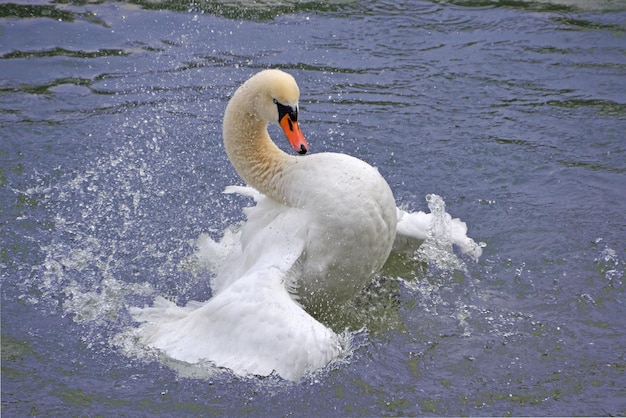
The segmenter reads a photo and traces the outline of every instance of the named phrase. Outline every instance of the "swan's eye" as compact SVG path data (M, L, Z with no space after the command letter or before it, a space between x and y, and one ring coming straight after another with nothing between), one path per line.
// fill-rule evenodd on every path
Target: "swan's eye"
M275 99L273 99L274 102L277 106L279 117L279 122L285 115L289 115L289 119L294 122L297 122L298 118L298 112L297 107L294 107L282 104Z

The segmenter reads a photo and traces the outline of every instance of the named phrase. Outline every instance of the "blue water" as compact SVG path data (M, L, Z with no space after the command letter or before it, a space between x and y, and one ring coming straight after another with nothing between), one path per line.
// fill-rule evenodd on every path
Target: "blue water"
M255 416L460 415L626 415L626 317L624 275L626 256L626 6L622 1L519 1L267 3L83 2L0 4L0 237L3 415L251 415ZM349 357L294 385L273 377L240 379L225 372L209 374L190 366L169 364L135 346L127 332L134 327L127 310L163 295L181 304L210 297L209 273L188 261L202 232L219 239L224 229L241 219L247 199L221 194L225 186L240 183L221 145L221 118L228 99L236 87L257 70L271 66L294 74L301 87L301 126L314 152L334 151L352 154L380 168L401 206L424 211L428 192L443 196L448 212L468 223L470 237L487 244L478 263L463 257L465 269L450 270L420 258L393 259L360 301L347 326L357 334Z

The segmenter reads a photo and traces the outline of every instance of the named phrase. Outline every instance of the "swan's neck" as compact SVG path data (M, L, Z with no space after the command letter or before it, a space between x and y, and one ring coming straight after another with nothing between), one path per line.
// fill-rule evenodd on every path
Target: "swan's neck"
M225 150L232 164L237 172L247 184L255 188L260 192L282 202L286 199L281 193L280 186L284 170L291 160L296 158L285 153L274 144L267 131L268 122L260 118L249 103L242 100L238 97L233 97L226 109L224 120L223 131Z

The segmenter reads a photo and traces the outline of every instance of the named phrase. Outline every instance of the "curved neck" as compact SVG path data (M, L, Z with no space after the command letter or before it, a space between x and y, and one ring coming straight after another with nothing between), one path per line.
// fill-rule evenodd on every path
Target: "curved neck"
M285 153L274 144L267 131L268 122L260 119L248 100L240 95L235 94L226 108L223 126L223 134L225 149L228 156L236 171L245 182L260 192L281 202L285 199L279 192L279 183L283 176L283 170L289 163L291 159L296 158Z

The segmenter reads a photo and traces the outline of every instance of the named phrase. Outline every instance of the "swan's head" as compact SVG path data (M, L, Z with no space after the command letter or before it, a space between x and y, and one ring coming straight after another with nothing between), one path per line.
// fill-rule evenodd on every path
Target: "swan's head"
M308 150L309 146L300 129L298 122L298 111L299 89L295 80L291 75L279 70L264 70L254 76L249 80L259 91L255 98L255 108L260 117L281 127L287 139L294 150L300 154L305 154Z

